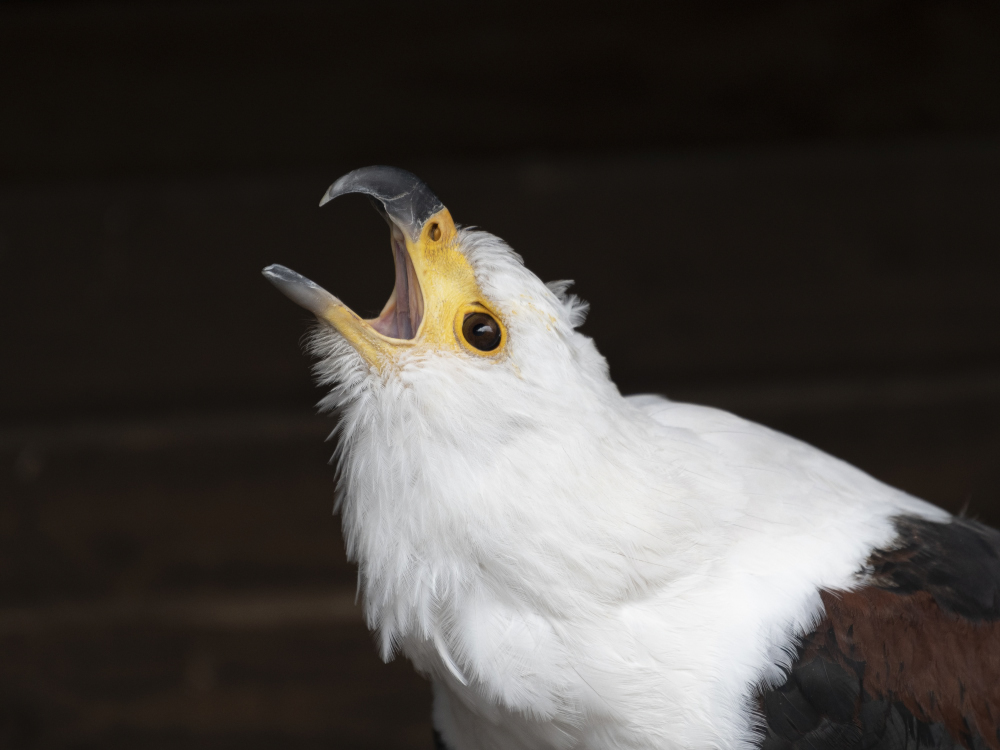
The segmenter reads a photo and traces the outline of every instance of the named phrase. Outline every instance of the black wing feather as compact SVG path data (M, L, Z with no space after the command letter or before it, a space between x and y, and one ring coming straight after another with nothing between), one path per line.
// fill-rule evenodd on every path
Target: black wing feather
M949 523L936 523L914 518L897 519L899 536L893 549L876 551L869 560L870 589L853 592L823 592L828 618L804 639L785 683L761 693L760 705L764 720L764 750L1000 750L1000 532L967 519L954 519ZM930 651L919 656L932 666L913 667L913 684L907 685L907 662L892 662L893 644L919 630L923 621L949 637L936 638L923 632ZM961 664L976 674L955 675L941 674L945 664ZM869 625L863 634L856 632L850 618ZM975 695L968 695L963 682L979 685ZM864 655L879 661L867 664ZM880 624L873 636L872 622ZM935 676L941 684L927 683Z

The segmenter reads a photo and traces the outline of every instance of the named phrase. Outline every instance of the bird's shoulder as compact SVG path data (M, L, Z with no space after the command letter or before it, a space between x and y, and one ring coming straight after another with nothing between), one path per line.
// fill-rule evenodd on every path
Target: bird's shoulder
M793 446L819 452L791 437L722 409L704 405L674 401L656 394L639 394L626 397L626 403L668 434L683 434L707 445L711 445L722 451L737 451L748 448L753 451L768 453L777 450L785 450Z
M705 405L675 401L656 394L638 394L625 397L627 403L661 428L687 431L702 438L711 439L721 445L727 440L767 447L774 446L797 446L817 450L790 436L722 409Z
M879 750L913 750L963 747L972 750L1000 750L1000 532L971 520L956 518L944 523L911 517L896 518L898 536L891 548L873 551L864 574L864 584L852 590L820 592L826 612L820 624L801 641L795 661L783 685L762 691L759 697L764 727L763 750L798 750L804 748Z
M869 525L872 514L883 517L905 513L942 520L950 516L943 510L883 483L855 466L799 439L717 408L673 401L660 396L644 394L627 397L631 406L657 425L664 435L663 447L665 451L694 446L703 459L711 456L716 477L726 476L754 498L756 503L783 503L791 511L794 507L819 512L818 504L828 499L827 510L839 516L848 503L859 509L858 524ZM810 530L821 522L818 516L809 521Z

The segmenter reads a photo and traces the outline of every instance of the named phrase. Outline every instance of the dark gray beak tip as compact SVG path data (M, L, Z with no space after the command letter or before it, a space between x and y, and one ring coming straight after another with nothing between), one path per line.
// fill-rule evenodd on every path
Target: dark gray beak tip
M430 189L417 177L408 171L389 166L371 166L355 170L341 177L327 190L320 202L320 206L342 195L350 193L360 193L368 195L381 203L388 218L408 234L413 240L417 237L428 218L443 209L444 205Z
M332 304L340 304L339 300L314 282L283 265L275 264L266 267L262 272L263 276L292 301L319 316Z
M294 277L299 275L295 272L280 264L273 264L263 268L262 273L269 281L290 280Z

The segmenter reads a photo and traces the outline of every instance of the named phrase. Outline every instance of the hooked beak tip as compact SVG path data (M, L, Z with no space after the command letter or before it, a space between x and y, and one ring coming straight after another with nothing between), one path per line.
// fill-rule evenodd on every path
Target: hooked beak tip
M278 264L272 264L262 269L262 274L270 281L276 284L285 281L291 281L305 278L285 266Z
M294 302L319 317L332 305L339 304L339 300L314 282L290 269L277 263L266 267L262 273L277 289Z

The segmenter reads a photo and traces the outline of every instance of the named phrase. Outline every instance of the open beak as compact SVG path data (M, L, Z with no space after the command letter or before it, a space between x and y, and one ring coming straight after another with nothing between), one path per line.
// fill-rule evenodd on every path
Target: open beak
M394 290L379 316L373 319L362 319L336 297L312 281L281 265L271 265L264 269L263 275L288 297L340 332L369 363L380 369L394 358L401 349L423 342L454 344L454 316L456 305L466 299L481 297L470 266L457 247L457 231L449 212L423 182L409 172L391 167L375 166L356 170L338 179L326 192L320 205L348 192L368 194L389 224L395 271Z

